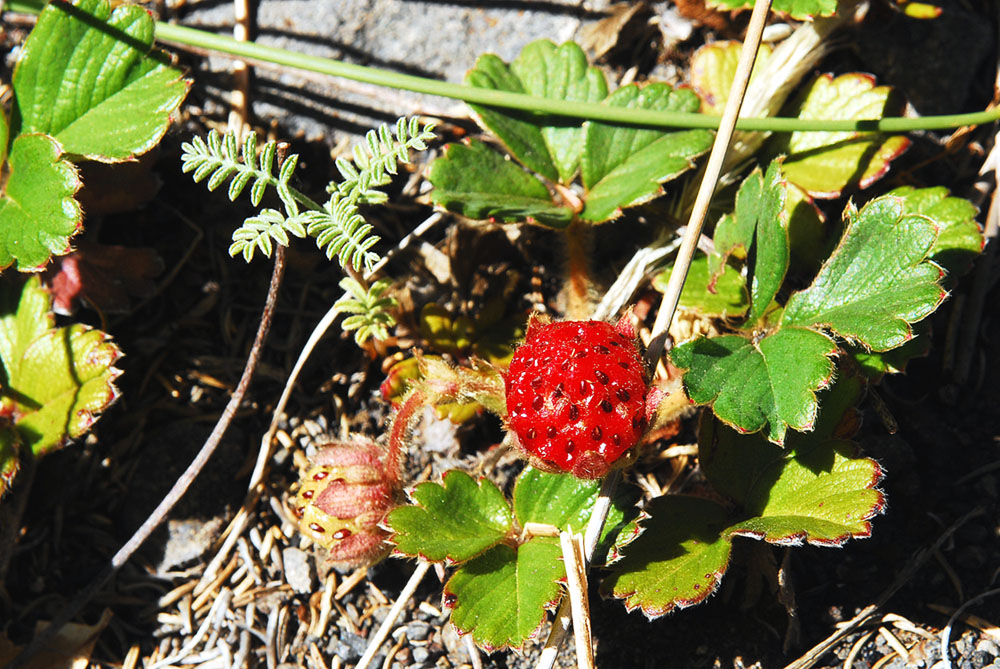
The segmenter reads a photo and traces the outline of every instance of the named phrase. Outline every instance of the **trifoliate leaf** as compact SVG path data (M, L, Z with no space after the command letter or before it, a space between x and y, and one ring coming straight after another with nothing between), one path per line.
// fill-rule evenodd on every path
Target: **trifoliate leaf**
M583 50L575 42L566 42L558 47L549 40L539 40L526 45L518 57L511 65L511 70L519 79L525 91L529 94L550 99L583 102L599 102L608 96L607 83L603 72L598 68L589 66ZM541 133L561 183L568 184L573 178L578 170L583 147L583 129L581 124L570 119L547 119L540 126ZM506 141L503 135L488 125L502 141ZM494 111L494 115L502 113Z
M705 315L734 318L743 315L749 306L749 301L744 278L730 265L724 265L722 273L715 281L714 292L708 287L712 279L709 269L709 259L704 255L699 255L692 260L678 306L691 309L696 309ZM655 289L665 291L673 268L670 267L655 277L653 283Z
M557 228L566 227L572 218L572 210L554 204L547 188L541 181L481 142L472 139L468 145L450 144L442 157L433 162L428 178L435 187L430 196L435 204L473 219L485 219L507 222L530 221Z
M977 209L970 201L950 196L947 187L937 187L917 189L910 186L905 186L890 191L887 195L903 198L903 213L914 213L929 217L939 227L939 235L927 257L948 271L948 285L953 285L957 278L971 269L974 260L982 251L985 241L981 227L976 220Z
M121 5L112 12L108 0L76 0L72 3L52 2L42 12L24 47L12 78L20 133L46 133L58 139L67 153L108 162L122 161L147 151L156 145L168 127L170 118L186 95L188 85L159 52L149 53L153 38L154 22L148 11L138 5Z
M0 430L0 500L10 488L20 468L19 456L20 446L20 437L16 430L10 425L1 425Z
M721 116L729 95L735 75L740 52L742 48L742 42L729 40L712 42L697 49L690 59L691 85L701 99L700 112ZM766 62L773 50L769 44L761 44L756 57L750 79L751 82Z
M789 261L788 215L785 209L786 191L779 160L774 160L763 175L758 167L744 181L737 194L734 214L720 222L714 236L716 254L711 257L709 265L714 276L720 273L727 259L737 249L741 249L740 257L749 257L752 261L748 269L748 281L750 292L750 307L747 317L749 323L754 324L762 317L776 295L786 274Z
M585 206L580 215L582 219L597 223L617 217L621 209L648 201L661 193L660 185L691 168L695 158L709 149L713 134L706 130L666 131L614 125L591 121L585 131L585 147L581 162L581 177L586 190ZM698 110L699 100L692 91L657 83L642 87L632 84L617 89L604 103L612 106L647 110L693 112Z
M82 219L81 208L73 197L81 185L76 168L61 156L62 152L58 142L44 134L18 135L12 143L7 165L7 179L4 191L0 197L0 269L15 263L20 271L34 271L45 265L53 254L66 254L69 250L69 240L79 229Z
M412 491L411 496L416 504L397 507L388 514L385 522L393 531L392 541L396 544L396 552L433 561L463 562L483 553L505 539L513 528L509 503L497 487L487 479L476 480L459 470L451 470L444 475L442 484L430 482L421 483Z
M711 500L678 495L666 495L653 500L645 509L650 517L642 521L645 530L624 549L624 557L611 566L611 572L601 585L602 592L623 600L629 612L638 608L649 618L656 618L675 610L700 603L713 593L727 568L731 549L730 541L721 534L727 524L726 510Z
M837 9L837 0L773 0L772 11L782 14L786 14L797 20L805 20L817 17L833 15ZM709 0L708 6L726 10L741 9L748 9L754 7L754 0Z
M37 455L44 454L65 444L67 440L80 436L97 420L97 415L119 397L114 382L121 372L112 365L122 354L105 333L80 325L54 329L49 329L51 302L38 277L32 277L23 287L17 309L6 308L0 318L0 350L6 378L4 384L16 426L25 444ZM8 295L3 302L8 307L14 302Z
M553 163L537 120L529 113L501 111L482 106L470 105L477 116L480 124L499 138L509 153L514 156L526 167L552 181L558 180L558 171ZM465 83L474 87L517 93L526 93L523 84L504 61L494 54L489 53L478 56L473 69L466 74Z
M785 327L756 341L735 335L697 339L674 348L670 354L674 364L686 370L683 379L688 396L697 404L711 404L714 412L720 419L743 432L755 432L768 426L767 438L774 443L783 444L787 427L801 431L813 429L817 408L815 391L829 383L833 370L833 364L829 357L837 350L834 342L824 334L803 328L789 328Z
M886 136L871 132L842 131L838 132L795 132L782 136L775 145L775 152L788 155L783 167L786 178L815 197L830 198L839 197L848 186L867 187L882 177L889 168L889 163L904 152L911 142L903 136ZM878 119L895 112L897 105L888 86L874 86L874 79L869 75L853 73L838 76L822 75L813 80L787 114L802 119L827 119L850 120Z
M577 533L584 533L600 491L601 481L579 479L569 474L548 474L529 466L520 475L515 486L513 500L514 511L518 522L522 527L529 522L552 525L564 531L570 529ZM613 498L594 557L594 563L602 564L609 544L613 542L623 526L638 514L634 504L638 501L635 488L620 485L617 493Z
M503 543L460 567L444 587L445 604L453 608L451 616L452 622L461 633L470 633L477 646L489 650L522 647L525 641L535 636L545 618L545 610L557 602L560 588L558 581L565 575L558 539L538 537L514 548Z
M947 295L938 282L943 274L940 268L926 259L937 238L937 227L927 217L905 213L902 202L895 197L882 197L871 201L858 212L850 205L846 211L847 226L839 244L809 287L792 295L787 303L782 320L783 325L822 327L876 351L884 351L901 345L912 337L911 324L931 314Z

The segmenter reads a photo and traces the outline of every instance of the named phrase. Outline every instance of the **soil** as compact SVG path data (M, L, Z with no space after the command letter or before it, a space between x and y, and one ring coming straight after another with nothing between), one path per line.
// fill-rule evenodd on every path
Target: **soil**
M782 548L742 539L721 589L704 604L652 621L590 591L598 667L782 667L794 662L870 604L879 608L802 668L942 667L940 638L953 612L969 603L968 616L953 622L951 667L1000 667L1000 508L1000 388L989 381L1000 368L997 266L965 276L932 319L932 351L867 395L858 443L883 468L888 507L874 520L872 537L838 548ZM88 656L92 666L198 666L353 667L413 570L413 562L390 558L366 570L329 570L320 551L297 535L289 505L294 484L317 443L348 430L375 436L384 431L391 409L379 394L386 358L336 331L326 335L310 358L288 405L259 498L246 505L246 486L279 394L308 334L339 295L340 271L309 243L290 247L274 325L249 394L215 456L164 526L76 618L100 633ZM195 82L184 115L153 157L152 171L162 183L152 201L130 203L125 212L88 216L82 240L156 250L165 267L152 294L113 314L82 305L73 318L111 332L123 352L120 400L82 441L39 462L0 601L0 629L13 644L22 645L101 570L191 460L234 390L256 329L271 270L264 258L248 264L227 255L233 229L255 211L244 201L232 203L180 173L180 142L225 123L220 100L229 85L226 61L181 55ZM485 43L509 60L532 38L569 39L603 16L607 4L379 2L334 3L261 2L257 17L261 39L350 60L459 80ZM993 96L998 10L985 0L945 2L943 19L920 23L878 4L865 27L822 63L821 71L871 71L904 90L917 111L928 114L984 109ZM415 311L434 301L470 311L510 285L511 311L540 304L557 316L561 313L557 255L549 232L477 227L445 217L417 243L395 256L387 271L400 280L403 317L390 355L418 344ZM439 116L446 141L475 130L462 106L438 100L261 70L252 91L256 125L291 141L288 152L300 154L301 191L319 194L335 173L332 157L373 123L420 111ZM442 612L440 574L429 572L373 666L534 667L540 644L531 641L521 653L472 654ZM993 179L978 175L993 147L992 127L959 133L925 131L874 190L883 192L900 185L943 185L986 210ZM498 454L499 422L486 416L459 427L428 414L415 438L408 469L411 482L438 478L449 468L475 469ZM690 37L672 44L664 36L639 48L611 53L611 77L643 62L639 75L682 76L687 55L702 42L739 33L741 22L725 14L717 22L694 23ZM391 204L371 213L386 250L434 212L422 197L419 162L390 187ZM597 233L599 281L609 282L647 228L636 216ZM231 11L226 3L201 2L159 8L193 25L226 25ZM213 582L198 585L240 509L252 516ZM972 292L986 290L981 323L966 334ZM515 456L501 455L492 470L503 484L521 467ZM4 35L8 45L17 43L31 23L11 22ZM650 11L667 23L679 20L674 7L652 2ZM954 362L971 355L970 374L958 383ZM560 654L560 666L577 666L570 642ZM834 221L845 199L822 203ZM443 253L455 281L433 268ZM895 644L906 646L909 663L896 653ZM689 424L675 443L691 436Z

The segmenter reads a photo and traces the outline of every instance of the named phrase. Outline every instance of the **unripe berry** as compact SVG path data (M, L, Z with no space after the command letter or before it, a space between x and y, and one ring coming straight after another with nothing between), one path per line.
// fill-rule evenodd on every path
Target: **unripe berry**
M313 466L304 474L296 500L296 511L301 532L329 550L328 561L339 566L359 566L376 562L386 554L390 547L385 543L388 533L378 525L388 512L398 503L401 487L397 473L388 469L384 450L369 440L360 439L350 442L337 442L321 447L313 459Z

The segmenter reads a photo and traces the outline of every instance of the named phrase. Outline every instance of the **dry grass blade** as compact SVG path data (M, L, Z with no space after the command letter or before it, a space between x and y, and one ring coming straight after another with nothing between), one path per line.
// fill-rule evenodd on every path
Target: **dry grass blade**
M653 327L653 337L646 352L646 362L654 366L662 357L669 327L677 307L682 289L697 245L708 209L721 175L759 47L764 26L771 4L769 0L755 3L739 59L735 76L705 171L678 254Z
M406 603L411 597L431 565L425 561L420 561L386 617L369 642L368 647L356 666L356 669L367 669L381 646L389 634L399 617Z
M571 608L578 666L587 669L594 669L594 658L589 609L586 593L587 589L587 577L581 536L573 533L571 528L559 534L567 580L567 586Z

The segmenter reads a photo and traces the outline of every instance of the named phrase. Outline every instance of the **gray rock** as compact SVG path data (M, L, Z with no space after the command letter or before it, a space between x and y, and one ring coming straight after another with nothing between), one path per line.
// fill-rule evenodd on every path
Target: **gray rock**
M316 574L315 563L309 554L297 548L289 547L282 550L282 558L284 566L284 574L286 581L296 593L304 594L313 592L316 585Z

